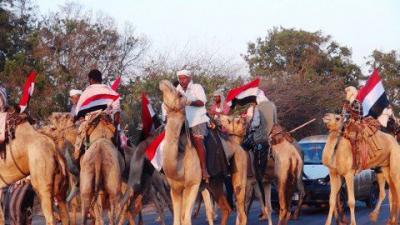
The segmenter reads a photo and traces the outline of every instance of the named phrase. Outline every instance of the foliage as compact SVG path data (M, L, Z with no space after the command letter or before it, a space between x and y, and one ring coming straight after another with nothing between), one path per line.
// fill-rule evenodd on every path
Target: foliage
M358 80L360 74L360 70L356 65L351 62L351 50L346 47L340 46L335 42L330 40L330 36L325 36L320 32L313 33L301 30L279 28L274 28L268 32L267 36L263 39L259 38L254 42L249 42L247 53L244 57L250 68L250 74L254 76L271 77L281 77L290 78L296 76L303 80L308 80L318 76L338 76L344 79L346 84L355 84Z
M301 30L278 28L271 29L264 39L258 38L255 43L249 43L247 53L244 57L249 66L251 75L263 77L266 84L263 88L270 99L277 105L280 122L288 129L293 128L315 117L318 122L314 123L305 129L299 130L296 134L297 137L303 137L307 135L323 133L324 129L323 125L320 120L325 112L332 112L340 108L342 101L344 88L348 85L357 85L359 77L361 73L359 67L351 62L351 51L346 47L340 46L335 42L331 40L330 36L325 36L320 32L309 32Z

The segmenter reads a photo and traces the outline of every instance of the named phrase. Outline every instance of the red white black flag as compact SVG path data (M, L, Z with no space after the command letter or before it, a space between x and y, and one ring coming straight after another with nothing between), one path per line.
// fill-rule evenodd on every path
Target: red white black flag
M121 76L118 76L114 81L111 87L113 89L111 90L117 91L118 88L120 84L121 80Z
M28 76L23 89L23 93L21 98L19 102L20 112L21 113L27 108L30 98L32 95L34 90L35 80L35 79L37 75L35 71L32 71Z
M256 79L252 81L239 87L232 89L229 91L225 100L226 104L232 108L234 108L236 104L243 105L244 105L251 102L255 102L257 98L257 96L259 92L259 87L260 79Z
M357 96L357 100L362 103L363 111L363 116L371 116L377 119L381 114L384 109L389 106L389 101L384 89L382 81L377 69L374 69L373 74L369 78L364 87L360 89Z
M164 131L156 137L155 138L149 145L146 149L146 151L145 152L147 157L150 161L156 170L160 171L162 169L163 155L163 147L164 143L165 131Z
M142 130L144 137L143 135L144 138L148 137L151 131L157 129L161 124L155 112L154 111L150 101L145 93L142 93L142 112L141 110L142 125L143 129Z

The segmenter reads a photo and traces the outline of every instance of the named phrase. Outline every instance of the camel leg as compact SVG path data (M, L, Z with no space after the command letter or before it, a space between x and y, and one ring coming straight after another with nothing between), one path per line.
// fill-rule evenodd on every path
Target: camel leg
M302 208L303 200L305 195L305 191L304 186L302 179L302 174L301 174L296 178L297 180L297 189L299 196L299 198L298 203L293 216L293 219L296 220L299 218L301 209Z
M235 161L234 165L236 168L232 171L236 171L232 173L232 182L236 199L236 207L238 215L239 223L239 225L245 225L247 222L247 218L245 210L245 195L247 179L247 161L242 162L242 160L246 157L246 153L244 151L242 152L237 152L234 156L234 161Z
M182 191L178 190L175 189L171 187L171 195L173 207L173 225L181 225L181 221L182 199Z
M87 179L81 179L80 183L81 201L81 206L82 220L82 224L86 225L87 220L87 216L90 208L92 199L91 182L92 182L91 179L85 180ZM82 171L81 174L82 176Z
M374 209L369 215L369 217L372 222L376 222L380 211L381 205L382 204L384 200L386 195L385 190L385 184L386 182L385 177L383 172L379 173L377 173L376 176L377 182L379 186L379 198L377 203Z
M278 180L278 194L280 210L279 211L279 216L278 225L284 225L288 224L286 222L287 215L289 214L289 210L288 208L289 206L287 200L287 195L291 196L287 191L286 179L285 178Z
M258 200L260 205L261 205L262 215L263 216L259 219L261 220L265 219L267 216L266 208L265 203L265 187L261 187L263 188L264 195L263 197L262 191L257 181L256 181L253 187L254 189L254 193Z
M214 214L213 205L212 203L210 194L208 190L206 189L204 189L201 193L204 203L205 207L206 215L209 225L214 225Z
M268 225L272 225L272 213L271 196L271 183L267 183L264 185L265 195L265 210L268 217Z
M58 208L60 213L62 225L68 225L70 224L69 217L68 208L66 203L64 199L58 198L57 200L58 204Z
M346 183L347 192L348 196L348 206L350 210L350 225L356 225L355 212L355 204L354 185L354 175L351 171L350 173L348 173L344 176Z
M212 179L211 178L209 186L209 190L213 196L217 203L220 209L221 214L221 220L220 224L222 225L226 225L228 221L229 214L230 214L232 210L223 191L223 184L222 180Z
M325 225L331 225L333 214L336 207L336 204L337 196L341 187L341 177L335 173L330 172L330 180L331 188L329 200L329 211Z
M399 174L400 171L392 171L392 168L390 172L392 186L391 184L390 187L390 202L392 206L391 209L391 216L389 225L390 224L397 225L398 223L399 210L400 202L400 172Z
M35 190L38 190L38 195L40 199L41 206L43 214L46 220L46 225L51 225L55 224L54 221L53 211L52 204L52 196L50 188L47 188L40 190L36 187ZM50 187L52 186L51 184Z
M71 225L76 225L77 223L77 217L78 201L77 196L75 196L70 202L71 214L71 218L70 216L71 221Z
M191 221L192 212L197 195L199 191L199 184L195 184L197 185L193 185L190 187L186 187L183 192L183 200L184 198L183 204L183 208L184 212L182 216L182 225L190 225L192 224Z
M104 225L103 216L103 208L102 203L101 196L98 194L96 198L96 202L94 204L93 209L94 207L95 221L95 225Z
M247 215L251 207L253 200L254 187L255 183L253 178L249 178L246 184L246 190L245 197L246 195L245 204L245 208ZM262 204L262 201L259 203Z

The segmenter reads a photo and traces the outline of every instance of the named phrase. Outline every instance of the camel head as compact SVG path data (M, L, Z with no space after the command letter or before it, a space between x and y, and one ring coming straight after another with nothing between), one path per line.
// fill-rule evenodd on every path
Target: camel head
M326 126L330 132L335 131L339 131L340 128L343 122L343 119L341 115L331 113L327 113L322 119Z
M172 84L171 82L166 80L162 80L159 84L159 89L162 91L163 95L163 102L166 107L167 113L172 112L184 112L184 109L188 102L187 98L181 95Z
M65 128L74 126L74 120L73 115L69 114L71 113L57 112L53 112L48 118L52 126L53 126L58 130L64 129Z
M246 131L246 119L242 117L235 117L223 115L220 115L219 120L221 125L225 130L228 134L235 135L241 137L242 137L245 135Z

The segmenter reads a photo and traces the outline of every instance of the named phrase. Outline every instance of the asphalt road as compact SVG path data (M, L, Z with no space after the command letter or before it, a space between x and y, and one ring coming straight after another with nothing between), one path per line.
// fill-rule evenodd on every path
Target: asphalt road
M299 220L295 221L290 221L289 224L294 225L320 225L325 223L327 213L327 209L321 208L312 208L304 207L300 216ZM371 209L367 208L364 203L357 202L356 212L357 224L360 225L370 225L374 224L379 225L383 225L387 219L389 215L389 206L386 201L382 206L381 213L376 223L370 222L368 215L371 211ZM260 211L259 205L256 202L251 209L248 218L248 224L267 224L267 221L258 221L258 215ZM145 210L148 211L144 213L144 225L160 225L155 221L157 216L154 210ZM192 220L194 225L208 225L205 214L203 206L200 212L200 214L198 218ZM34 220L33 225L39 225L44 224L43 216L39 215L34 216ZM171 214L167 211L166 220L166 224L172 224L172 218ZM229 224L235 224L235 218L236 214L232 213L229 219ZM277 222L277 214L273 213L273 223L276 224ZM220 220L216 219L215 224L219 224ZM349 212L346 213L347 219L349 216ZM332 224L336 224L333 221Z

